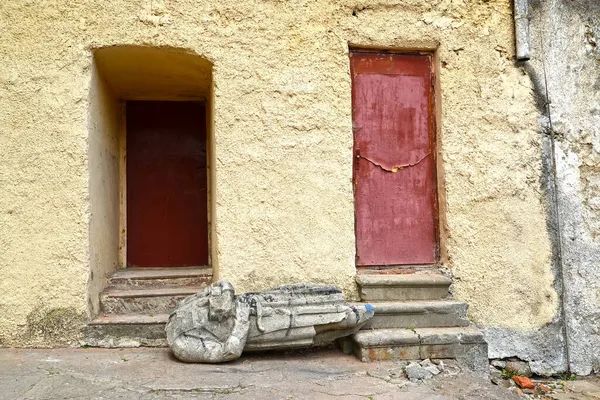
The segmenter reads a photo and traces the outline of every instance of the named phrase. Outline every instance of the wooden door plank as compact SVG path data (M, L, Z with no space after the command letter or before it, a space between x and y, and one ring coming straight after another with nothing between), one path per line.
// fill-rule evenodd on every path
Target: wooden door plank
M432 114L431 56L388 54L352 54L354 146L355 215L357 248L357 266L385 265L434 264L437 260L438 239L437 230L437 200L434 138Z
M146 267L175 267L208 265L207 174L206 167L206 136L205 107L203 103L191 102L131 101L126 104L127 144L127 266Z

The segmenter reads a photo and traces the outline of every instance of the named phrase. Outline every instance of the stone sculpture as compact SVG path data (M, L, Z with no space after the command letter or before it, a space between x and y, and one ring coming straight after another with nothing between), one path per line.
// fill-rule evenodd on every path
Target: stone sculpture
M170 316L166 326L167 340L175 356L182 361L210 363L229 361L240 357L243 350L250 351L302 347L323 344L356 332L374 315L372 305L349 306L345 303L342 291L332 286L322 286L307 284L300 284L284 286L260 293L246 293L235 297L233 287L228 281L218 281L199 293L184 299Z

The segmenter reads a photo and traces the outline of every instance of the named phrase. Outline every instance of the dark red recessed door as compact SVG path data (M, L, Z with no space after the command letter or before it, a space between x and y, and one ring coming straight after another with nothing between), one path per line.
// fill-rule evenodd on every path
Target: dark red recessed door
M354 144L355 213L357 252L357 266L384 265L432 264L437 261L438 245L437 222L437 197L435 163L435 148L432 101L431 57L427 55L413 55L353 52L351 56Z
M127 167L127 265L133 267L167 267L208 265L207 175L206 166L206 117L204 104L195 102L130 101L126 103Z

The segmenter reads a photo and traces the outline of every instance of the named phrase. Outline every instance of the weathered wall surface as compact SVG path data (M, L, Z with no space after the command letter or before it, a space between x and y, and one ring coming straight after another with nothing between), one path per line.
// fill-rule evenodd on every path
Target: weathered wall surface
M88 232L89 210L88 193L87 98L90 56L84 48L76 43L72 31L53 23L62 17L55 3L46 2L43 7L37 7L32 3L8 1L0 5L0 60L0 150L0 291L0 341L2 345L48 342L59 343L71 337L86 313L86 287L89 271Z
M88 155L89 181L90 223L89 230L90 274L88 285L89 308L92 315L96 315L99 311L99 294L104 288L108 276L117 269L119 249L119 153L120 121L119 102L105 79L98 70L96 65L92 65L92 75L89 93L88 137L89 149Z
M546 232L544 194L540 191L541 147L533 88L528 76L513 64L512 12L509 0L455 1L386 0L380 1L221 1L175 0L46 1L12 0L0 4L0 55L5 61L0 67L0 141L3 151L0 173L1 272L0 294L0 336L5 344L25 344L20 335L28 329L27 317L42 298L45 304L86 312L86 287L91 263L88 242L90 210L88 132L92 49L119 43L184 48L213 62L216 213L214 220L218 245L219 276L232 280L238 291L257 290L278 284L304 280L339 285L351 299L356 295L354 280L354 228L353 224L351 87L347 45L437 49L439 76L442 88L441 155L445 168L448 265L455 275L454 295L471 304L470 315L476 323L532 332L552 321L557 309L557 297L552 284L550 240Z
M537 79L542 103L548 102L550 106L543 108L542 124L545 133L547 165L552 165L552 136L554 140L556 171L556 193L557 207L553 216L554 233L559 245L557 276L562 277L564 286L564 312L566 324L566 334L571 371L578 374L586 374L600 370L600 267L600 50L598 46L600 39L600 3L594 0L576 1L552 0L533 2L532 32L534 57L530 62L532 74ZM547 179L552 190L554 179L550 168Z

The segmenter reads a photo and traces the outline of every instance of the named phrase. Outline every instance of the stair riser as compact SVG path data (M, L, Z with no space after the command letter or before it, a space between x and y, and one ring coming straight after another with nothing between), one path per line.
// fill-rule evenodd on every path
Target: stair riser
M165 329L165 324L110 324L108 325L90 325L85 328L83 334L84 338L83 343L93 347L116 348L145 346L146 347L167 347Z
M451 344L429 345L403 345L369 348L365 348L355 345L355 354L363 362L373 361L394 360L414 360L435 359L455 359L459 361L470 363L479 368L484 365L487 366L487 344L483 343L466 344L456 343Z
M159 314L170 313L175 309L179 302L189 295L176 295L174 296L137 297L115 297L101 296L101 308L104 313L108 315L115 314Z
M355 355L364 362L378 360L395 360L455 359L475 371L482 374L489 374L487 347L483 334L477 328L469 327L440 327L436 328L396 329L385 329L366 331L360 331L352 336Z
M420 346L411 346L407 345L405 346L395 346L375 348L362 348L358 346L355 346L355 354L362 362L396 360L416 360L421 359Z
M206 287L211 283L212 277L210 276L199 276L195 277L174 278L154 279L137 279L115 278L109 279L107 289L121 290L140 289L152 289L181 288L195 286Z
M465 314L459 313L444 314L432 313L426 314L377 314L361 328L364 329L410 328L439 327L449 327L468 326L469 322Z
M423 300L440 300L446 298L449 294L448 290L450 286L406 287L398 287L388 286L384 287L368 286L362 286L360 289L360 296L363 301L400 301Z

